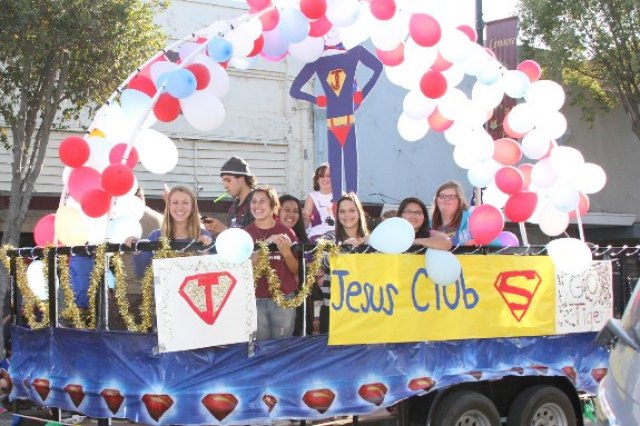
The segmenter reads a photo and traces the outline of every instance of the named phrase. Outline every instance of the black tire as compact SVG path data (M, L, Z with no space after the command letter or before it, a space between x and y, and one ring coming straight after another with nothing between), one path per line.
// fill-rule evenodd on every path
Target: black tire
M542 385L536 385L528 388L523 391L516 397L509 410L507 421L507 426L526 426L530 425L551 426L575 426L577 423L576 416L573 405L566 394L560 390L552 386Z
M430 424L434 426L501 426L500 416L495 406L491 400L478 392L466 390L456 391L447 395L435 405Z

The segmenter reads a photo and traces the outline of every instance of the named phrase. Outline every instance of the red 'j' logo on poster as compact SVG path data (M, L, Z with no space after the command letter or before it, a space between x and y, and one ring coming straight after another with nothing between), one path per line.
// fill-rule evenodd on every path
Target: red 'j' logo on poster
M530 306L534 296L542 280L539 274L533 270L524 270L522 271L505 271L500 273L497 277L494 286L498 291L506 303L515 319L520 322L526 314Z
M179 293L187 302L196 314L207 324L212 325L215 321L230 296L237 281L229 272L212 272L185 277L180 287Z

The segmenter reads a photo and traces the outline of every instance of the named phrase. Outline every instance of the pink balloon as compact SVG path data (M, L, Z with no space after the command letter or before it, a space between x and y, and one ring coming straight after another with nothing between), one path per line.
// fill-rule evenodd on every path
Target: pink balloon
M34 239L37 246L45 246L54 242L54 230L55 214L48 214L39 219L34 228Z
M517 66L517 70L521 71L528 77L531 82L537 81L541 76L542 71L540 65L536 61L530 60L524 60Z
M444 117L439 111L436 106L436 108L434 111L428 118L428 122L431 129L438 132L443 132L448 129L452 126L454 122Z
M109 156L110 164L116 164L121 163L123 156L127 146L125 143L121 143L114 146L110 151ZM129 154L126 164L131 170L137 165L139 158L137 151L134 147L132 147Z
M441 97L446 93L447 89L447 83L446 79L443 74L437 71L429 70L422 77L420 83L420 88L423 94L427 97L433 99L437 99Z
M444 71L448 69L452 66L452 63L443 58L439 51L438 52L435 62L431 65L431 70L440 72Z
M411 16L409 24L410 35L417 44L424 47L431 47L438 43L441 37L441 28L439 23L433 16L426 14L418 13Z
M280 18L279 13L277 9L273 9L265 14L261 15L259 19L262 21L263 31L271 31L275 29L278 24Z
M271 0L247 0L247 3L249 7L257 11L263 10L271 4Z
M314 21L310 22L310 26L309 35L311 37L321 37L325 35L332 27L332 23L327 19L325 15L324 15Z
M476 207L472 212L469 219L469 230L475 242L481 245L487 245L499 235L504 226L504 219L502 213L495 207L489 204L483 204L483 205Z
M387 20L391 19L394 15L396 11L396 5L394 0L371 0L370 5L370 9L373 16L379 20Z
M523 191L511 196L507 201L504 208L504 211L507 218L513 222L524 222L529 219L534 212L536 207L538 198L536 192L527 191Z
M589 196L581 192L579 193L580 199L578 207L578 213L580 217L584 217L588 211L590 207L590 201ZM572 219L576 219L576 214L575 210L569 213L569 217Z
M495 146L493 158L499 163L506 166L511 166L516 164L522 159L522 151L519 143L511 138L503 138L495 140L494 144Z
M533 164L529 163L520 164L517 168L522 172L524 180L522 190L528 190L530 186L531 182L531 173L534 166Z
M471 41L475 43L477 40L477 34L475 29L468 25L461 25L457 27L457 29L464 33L470 40Z
M520 170L511 166L505 166L498 170L495 175L495 182L497 187L506 194L515 194L522 190L524 183L524 176Z
M377 56L384 65L391 66L396 66L400 64L404 61L404 43L400 43L396 48L390 51L385 51L377 49L375 51Z
M75 200L79 202L86 191L96 188L100 188L100 173L95 169L82 166L84 167L79 167L72 170L69 176L68 185L68 189L69 193Z

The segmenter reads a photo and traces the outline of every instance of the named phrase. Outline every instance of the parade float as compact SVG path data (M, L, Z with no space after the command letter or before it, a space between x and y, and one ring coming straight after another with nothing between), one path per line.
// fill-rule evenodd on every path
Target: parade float
M13 328L12 397L105 419L115 417L151 424L253 424L285 419L310 420L367 414L401 403L402 420L417 417L431 425L469 419L484 424L522 424L533 416L560 419L560 424L582 424L580 395L592 393L607 370L606 351L594 345L594 335L613 314L614 299L611 251L589 247L582 238L556 238L543 248L528 245L524 222L535 222L550 238L564 234L571 216L579 222L588 209L588 195L603 189L606 179L601 167L586 161L577 149L555 143L566 131L563 88L543 79L538 64L525 60L514 70L506 70L490 51L475 43L475 31L467 25L448 26L420 2L384 0L302 1L294 6L263 0L247 0L250 11L234 20L217 22L168 46L133 72L100 109L84 137L68 137L60 145L64 187L57 213L43 217L35 227L36 249L3 248L2 258L13 279L13 305L20 323ZM330 243L298 248L304 267L298 296L288 301L277 290L278 279L267 265L268 248L261 246L256 267L247 260L254 247L232 229L212 247L187 246L205 251L188 256L166 241L133 248L156 251L154 262L143 278L141 311L128 312L123 242L128 236L140 236L139 221L143 206L133 194L137 187L133 169L139 161L151 173L166 174L177 165L177 148L167 136L150 127L156 122L171 122L181 115L195 128L211 132L224 122L223 98L230 85L226 67L246 69L257 59L277 61L289 56L306 64L292 86L291 95L328 109L327 132L333 171L344 169L345 182L335 181L334 188L357 191L357 160L355 120L361 102L376 102L371 91L381 71L407 93L396 128L403 139L416 142L430 131L441 132L454 147L454 162L467 170L472 185L486 188L483 204L472 211L468 224L479 249L448 252L412 250L413 234L397 221L384 221L375 229L365 253L342 253ZM275 302L289 308L303 303L314 284L314 275L324 255L329 256L332 272L331 327L328 336L308 336L258 342L252 339L256 326L254 278L267 276ZM88 313L80 312L69 284L69 256L93 256L96 261L90 280ZM504 97L518 100L501 124L510 137L494 140L484 126ZM484 247L504 235L505 218L520 225L523 247ZM118 309L129 331L109 331L105 309ZM372 77L359 89L353 79L359 63L371 69ZM106 271L114 274L116 306L107 307ZM302 89L315 74L324 93L306 93ZM476 80L469 94L457 88L465 76ZM371 37L374 53L360 46ZM57 287L64 307L58 310Z

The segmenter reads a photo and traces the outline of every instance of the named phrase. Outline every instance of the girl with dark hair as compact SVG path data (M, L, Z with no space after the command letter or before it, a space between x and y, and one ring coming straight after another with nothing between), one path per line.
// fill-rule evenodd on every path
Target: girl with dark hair
M439 231L451 238L453 245L476 245L468 229L468 219L470 214L469 205L466 200L460 184L455 181L447 181L438 188L435 195L432 229Z
M424 247L442 250L448 250L452 247L451 240L445 235L440 232L430 231L428 213L426 205L419 199L414 197L410 197L402 200L395 216L405 218L413 227L415 234L414 245L418 245Z
M314 191L308 194L305 200L303 215L304 222L308 238L312 242L325 234L333 232L335 228L335 219L333 209L333 200L330 170L328 164L323 164L316 168L313 178L313 187Z

